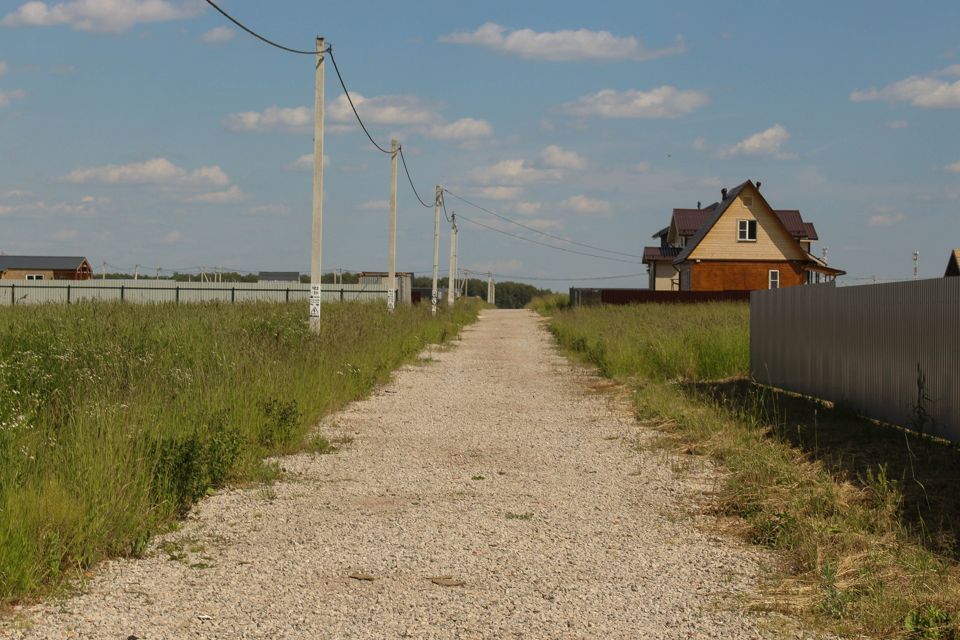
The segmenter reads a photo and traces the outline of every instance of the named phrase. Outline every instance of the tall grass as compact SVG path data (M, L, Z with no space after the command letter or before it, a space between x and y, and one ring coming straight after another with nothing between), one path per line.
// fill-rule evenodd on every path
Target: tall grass
M0 311L0 604L42 592L106 556L141 553L150 537L210 490L229 482L258 478L264 456L297 450L319 417L364 394L428 343L443 342L476 317L477 305L462 304L433 318L426 308L399 307L392 315L376 304L325 305L321 335L309 332L302 305L228 305L140 306L97 304L93 305L19 307Z
M583 307L554 313L549 324L560 345L578 357L598 366L604 375L622 380L632 387L638 417L660 424L682 452L708 454L729 469L720 497L720 513L737 517L743 534L753 542L782 551L787 559L786 574L759 605L800 614L834 631L888 638L960 638L960 577L950 523L957 524L955 493L956 481L960 481L960 455L955 449L881 425L870 424L844 411L754 386L745 378L748 370L748 307L741 303L678 306ZM943 523L939 536L928 535L932 524ZM943 480L937 488L928 477ZM928 463L933 469L916 469Z

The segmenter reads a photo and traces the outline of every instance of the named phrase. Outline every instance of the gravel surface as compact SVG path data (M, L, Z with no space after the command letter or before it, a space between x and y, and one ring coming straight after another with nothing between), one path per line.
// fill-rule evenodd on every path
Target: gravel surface
M635 422L622 395L602 391L604 383L568 363L551 347L551 338L535 315L525 311L486 311L453 348L424 354L431 361L402 369L392 383L324 422L324 434L352 436L354 440L336 455L302 454L281 459L286 476L272 487L221 492L198 505L179 531L159 539L145 559L106 562L77 596L22 609L0 626L0 635L16 638L398 638L739 638L780 637L784 619L748 612L743 603L764 573L767 555L711 531L704 507L718 474L703 461L641 446L656 434Z

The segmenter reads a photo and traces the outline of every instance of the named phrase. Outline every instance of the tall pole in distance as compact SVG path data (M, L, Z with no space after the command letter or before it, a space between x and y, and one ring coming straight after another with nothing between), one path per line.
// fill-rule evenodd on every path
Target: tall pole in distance
M493 282L492 273L488 272L488 276L487 303L492 305L494 303Z
M436 315L438 302L438 278L439 256L440 215L442 200L442 187L437 184L435 196L435 216L434 239L433 267L432 276L431 309L433 315Z
M397 285L396 276L396 247L397 225L397 183L399 142L395 139L391 139L391 181L389 235L388 268L388 288L387 307L389 311L393 311L396 304Z
M451 235L450 254L448 284L448 294L447 298L449 306L453 306L455 302L456 292L456 255L457 235L456 216L455 211L451 213Z
M313 169L312 247L311 256L311 288L309 304L310 328L313 333L320 333L322 258L323 224L323 164L324 142L324 57L325 42L323 37L316 37L316 72L314 146Z

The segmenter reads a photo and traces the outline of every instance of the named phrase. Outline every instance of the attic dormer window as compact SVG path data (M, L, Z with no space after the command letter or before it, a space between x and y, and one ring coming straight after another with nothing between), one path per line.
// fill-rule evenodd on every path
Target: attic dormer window
M746 242L747 241L757 241L757 224L756 220L740 219L742 220L738 220L738 241Z

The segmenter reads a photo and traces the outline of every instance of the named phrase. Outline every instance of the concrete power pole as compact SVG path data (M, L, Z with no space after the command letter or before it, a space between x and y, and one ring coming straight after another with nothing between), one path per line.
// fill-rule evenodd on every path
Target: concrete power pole
M440 215L442 200L442 187L437 184L435 196L435 214L434 237L433 267L432 276L431 309L433 315L436 315L438 302L438 277L439 255Z
M487 295L487 303L492 305L494 302L494 286L493 282L492 273L488 272L488 279L487 286L488 284Z
M455 303L456 291L456 275L457 245L457 235L456 216L455 211L451 213L451 239L448 284L448 305L452 307Z
M324 143L324 57L325 41L323 37L316 37L315 103L312 212L311 257L311 288L309 304L310 330L314 333L320 333L320 319L322 291L321 281L322 277L323 208L323 165Z
M393 311L396 304L397 287L396 272L396 246L397 224L397 183L399 142L395 139L391 139L391 180L389 234L388 265L388 282L387 307L389 311Z

